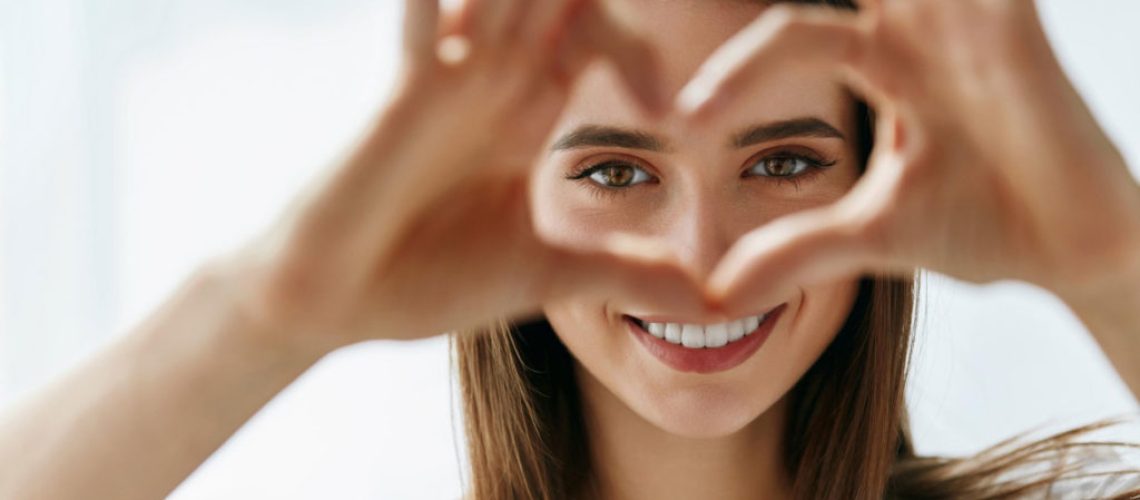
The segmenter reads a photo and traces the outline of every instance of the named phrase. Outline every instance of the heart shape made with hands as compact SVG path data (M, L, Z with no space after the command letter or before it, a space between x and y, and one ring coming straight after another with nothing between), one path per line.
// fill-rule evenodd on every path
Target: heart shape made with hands
M1049 46L1033 2L906 0L863 0L858 12L814 6L776 5L714 53L676 98L674 110L696 127L715 121L772 68L794 66L832 69L876 111L875 146L864 175L848 194L832 204L783 216L740 237L709 276L690 276L702 289L709 306L730 315L742 315L779 303L798 287L868 274L903 277L922 267L976 283L1012 278L1027 281L1064 293L1079 293L1118 266L1135 267L1136 234L1118 229L1139 227L1140 202L1133 177L1062 71ZM669 261L667 244L622 236L614 244L616 253ZM1077 183L1065 164L1076 159L1089 166Z
M655 305L683 315L742 316L783 302L800 287L867 274L904 276L922 267L974 282L1016 278L1040 285L1066 296L1102 288L1104 276L1140 277L1140 192L1126 165L1068 81L1049 46L1032 1L862 0L858 11L808 5L775 4L711 55L670 106L657 94L652 54L635 36L616 28L592 6L598 0L481 0L475 3L470 46L442 64L436 51L442 36L438 0L406 0L405 51L410 61L401 90L349 161L300 201L267 238L270 266L254 308L297 331L344 330L349 340L386 331L416 338L494 317L525 316L549 300L583 291L653 298ZM611 59L622 79L651 112L679 114L695 128L716 122L775 67L796 66L832 70L876 111L875 146L861 179L835 203L790 213L756 228L737 240L707 276L685 268L663 242L619 234L591 248L574 248L532 222L527 172L564 104L565 86L550 85L547 55L555 54L554 73L572 77L600 54ZM560 7L579 8L582 30L562 29L562 37L546 37L542 25L559 25ZM514 156L500 151L505 133L527 153Z

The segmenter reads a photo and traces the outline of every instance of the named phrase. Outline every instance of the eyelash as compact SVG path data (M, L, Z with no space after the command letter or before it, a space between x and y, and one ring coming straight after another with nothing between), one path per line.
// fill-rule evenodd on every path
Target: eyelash
M824 160L813 155L786 150L773 153L767 153L762 156L754 157L747 162L748 167L746 172L766 161L785 159L804 161L808 166L799 174L788 176L769 176L757 175L753 177L765 177L779 186L791 182L798 191L799 183L812 180L817 175L822 174L824 170L836 164L837 160Z
M786 183L792 183L798 191L800 181L809 181L826 169L836 164L835 160L828 161L817 158L813 155L789 151L779 151L772 153L766 153L762 156L749 159L745 172L742 176L766 178L780 186ZM592 193L600 197L609 197L627 194L630 187L605 187L587 178L605 168L617 166L626 166L643 170L648 170L634 162L627 160L608 159L601 162L586 164L566 176L567 179L583 182ZM779 159L787 159L803 161L809 166L799 174L788 176L772 176L756 175L748 176L746 172L764 162ZM654 178L648 183L654 183L658 179Z
M603 198L607 197L627 194L630 187L609 187L601 185L589 179L590 176L606 168L618 166L626 166L644 171L652 178L647 183L654 183L658 180L653 175L648 173L648 169L639 165L633 161L621 159L609 159L598 162L586 164L570 174L566 178L584 183L591 193Z

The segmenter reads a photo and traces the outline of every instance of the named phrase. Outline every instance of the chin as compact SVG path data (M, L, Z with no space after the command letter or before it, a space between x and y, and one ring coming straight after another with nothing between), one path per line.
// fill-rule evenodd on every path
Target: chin
M601 411L611 418L625 414L618 419L643 421L665 433L679 437L697 439L711 439L729 436L738 433L759 420L778 403L783 392L779 384L759 382L763 377L754 376L701 380L694 380L692 375L663 373L659 367L651 367L638 363L627 365L623 376L598 377L587 367L577 360L578 379L584 391L594 394L594 403L602 406Z

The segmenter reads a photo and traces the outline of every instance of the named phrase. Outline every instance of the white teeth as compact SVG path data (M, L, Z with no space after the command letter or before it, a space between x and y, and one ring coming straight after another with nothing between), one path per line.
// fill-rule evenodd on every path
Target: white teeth
M691 348L703 348L705 345L705 340L704 329L700 325L690 324L684 324L682 331L682 345Z
M727 344L728 340L728 323L721 323L719 324L710 325L705 327L705 346L711 348L721 347Z
M665 340L671 343L676 344L681 344L681 333L682 329L680 324L670 323L666 324L665 333Z
M744 319L745 335L747 335L756 330L760 323L759 317L752 316Z
M764 320L766 315L757 315L734 321L709 325L670 323L640 323L653 336L674 344L678 344L688 348L698 349L705 348L717 348L736 341L753 333Z
M728 341L731 342L738 340L744 336L745 329L744 320L738 320L728 323Z

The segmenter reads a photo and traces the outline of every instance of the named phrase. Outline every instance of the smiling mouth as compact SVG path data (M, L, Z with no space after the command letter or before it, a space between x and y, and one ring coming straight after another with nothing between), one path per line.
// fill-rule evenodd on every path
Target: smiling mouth
M629 320L635 323L643 330L654 336L667 342L691 349L711 349L723 347L745 339L757 331L772 312L772 310L762 314L750 316L733 321L708 325L680 323L649 322L630 315L623 315Z

